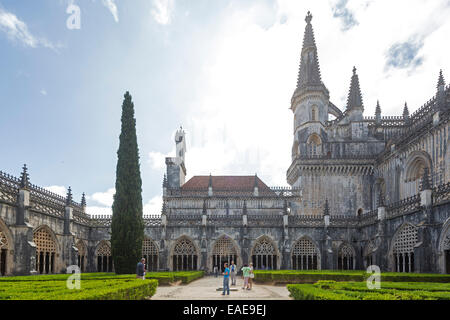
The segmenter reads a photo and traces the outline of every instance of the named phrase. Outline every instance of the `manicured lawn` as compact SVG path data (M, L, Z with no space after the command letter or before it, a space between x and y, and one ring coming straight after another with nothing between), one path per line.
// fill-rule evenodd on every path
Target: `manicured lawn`
M81 290L67 288L67 279L72 275L66 274L31 276L7 277L0 278L0 300L136 300L149 298L155 294L158 284L168 284L172 282L179 281L186 284L196 279L203 277L204 273L201 271L194 271L190 272L151 272L146 274L146 280L136 279L136 275L118 275L111 273L90 273L80 274L81 283Z
M284 284L307 283L312 284L321 280L346 281L358 282L359 281L365 281L370 274L361 270L342 271L332 270L279 270L265 271L255 270L255 283L271 283ZM410 273L381 272L381 281L386 282L443 282L450 283L450 275L436 274Z
M450 300L450 283L397 282L381 282L381 289L369 289L365 282L346 282L324 281L320 281L315 284L291 284L287 286L291 296L297 300Z

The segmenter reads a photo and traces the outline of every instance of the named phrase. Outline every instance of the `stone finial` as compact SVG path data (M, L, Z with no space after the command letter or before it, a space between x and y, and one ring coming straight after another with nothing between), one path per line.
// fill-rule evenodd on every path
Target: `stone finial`
M288 213L288 209L287 200L284 200L283 211L286 216Z
M308 24L310 24L313 17L311 13L309 12L311 11L308 11L307 16L305 18L305 22Z
M375 113L375 119L377 124L381 124L381 108L379 102L379 100L377 100L377 103Z
M29 177L28 170L26 164L23 165L20 181L20 185L21 189L27 189L29 186Z
M409 111L408 106L406 101L405 103L403 113L403 117L405 121L409 121Z
M347 101L347 110L357 109L361 109L364 110L362 96L360 88L359 78L357 73L356 72L356 67L353 67L353 74L351 80L350 88Z
M379 192L377 206L378 207L385 207L385 202L384 195L381 188L380 187Z
M442 86L442 88L445 87L445 81L443 75L442 70L441 68L438 80L437 89L439 90Z
M82 207L86 207L86 199L85 194L83 191L81 201L81 205Z
M66 198L66 205L68 206L72 205L73 199L72 190L71 192L71 187L69 186Z
M329 216L330 215L329 210L329 206L328 199L326 199L325 202L324 211L323 215L325 216Z
M421 183L421 191L427 190L431 190L430 178L429 173L429 168L427 167L425 167L424 170Z
M212 176L210 172L209 180L209 184L208 187L211 188L212 188L213 184L212 180Z

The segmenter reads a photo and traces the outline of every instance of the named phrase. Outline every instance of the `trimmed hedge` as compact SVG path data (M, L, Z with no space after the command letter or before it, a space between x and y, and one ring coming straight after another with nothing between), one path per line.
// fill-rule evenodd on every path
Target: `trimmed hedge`
M381 282L381 289L371 289L367 288L366 282L346 282L324 281L320 281L315 284L293 284L287 286L291 296L297 300L450 300L450 284L444 283L422 283L416 282L410 283L388 282Z
M146 279L157 279L160 285L168 285L176 281L181 281L184 285L204 276L204 271L186 271L184 272L148 272L146 275ZM0 283L5 282L30 281L66 281L70 274L56 274L52 275L25 276L7 277L0 278ZM136 275L132 274L126 275L118 275L114 273L81 273L81 280L120 280L131 280L136 279Z
M148 298L154 295L158 284L158 280L147 280L135 279L131 280L115 279L107 280L89 280L81 281L81 289L68 289L66 285L66 281L57 280L41 281L16 281L2 282L0 289L0 300L136 300Z
M257 283L292 284L299 283L307 283L312 284L321 280L346 281L364 281L372 274L359 270L342 271L330 270L276 270L270 271L254 270L255 277L254 280ZM381 272L381 281L386 282L433 282L450 283L450 275L438 274L403 273L386 272L385 273Z

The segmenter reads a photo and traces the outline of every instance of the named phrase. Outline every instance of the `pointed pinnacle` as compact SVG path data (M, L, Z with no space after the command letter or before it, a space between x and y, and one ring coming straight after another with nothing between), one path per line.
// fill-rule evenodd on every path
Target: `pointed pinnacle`
M379 102L379 100L377 100L376 113L375 111L376 115L378 114L381 114L381 108Z
M308 24L310 24L313 17L311 13L309 12L311 11L308 11L307 16L305 18L305 22Z
M410 117L409 116L409 110L407 104L407 102L405 102L403 113L403 117L406 118Z
M86 202L85 193L84 192L82 193L81 206L86 206Z
M439 89L440 86L445 86L445 81L442 73L442 69L441 68L438 80L437 88Z
M350 110L355 108L359 108L363 109L363 103L360 88L359 78L356 72L356 67L353 67L353 75L352 75L350 88L347 101L347 110Z
M26 166L26 164L25 163L22 169L23 169L21 175L21 180L20 187L24 189L28 188L29 184L29 175L27 171L28 170Z
M72 204L73 198L72 194L71 187L69 186L66 198L66 205L70 206Z

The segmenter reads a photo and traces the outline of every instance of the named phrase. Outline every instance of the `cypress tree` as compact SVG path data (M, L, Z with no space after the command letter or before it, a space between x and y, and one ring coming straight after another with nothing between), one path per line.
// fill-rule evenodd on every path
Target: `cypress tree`
M136 121L134 117L134 106L131 95L126 91L122 107L121 128L121 132L119 140L118 159L116 170L116 179L114 200L112 208L113 214L111 228L111 244L112 256L114 264L115 272L119 274L126 274L135 273L137 262L141 259L143 236L144 238L144 224L142 214L143 210L142 203L142 184L140 172L139 153L137 142L136 127Z

